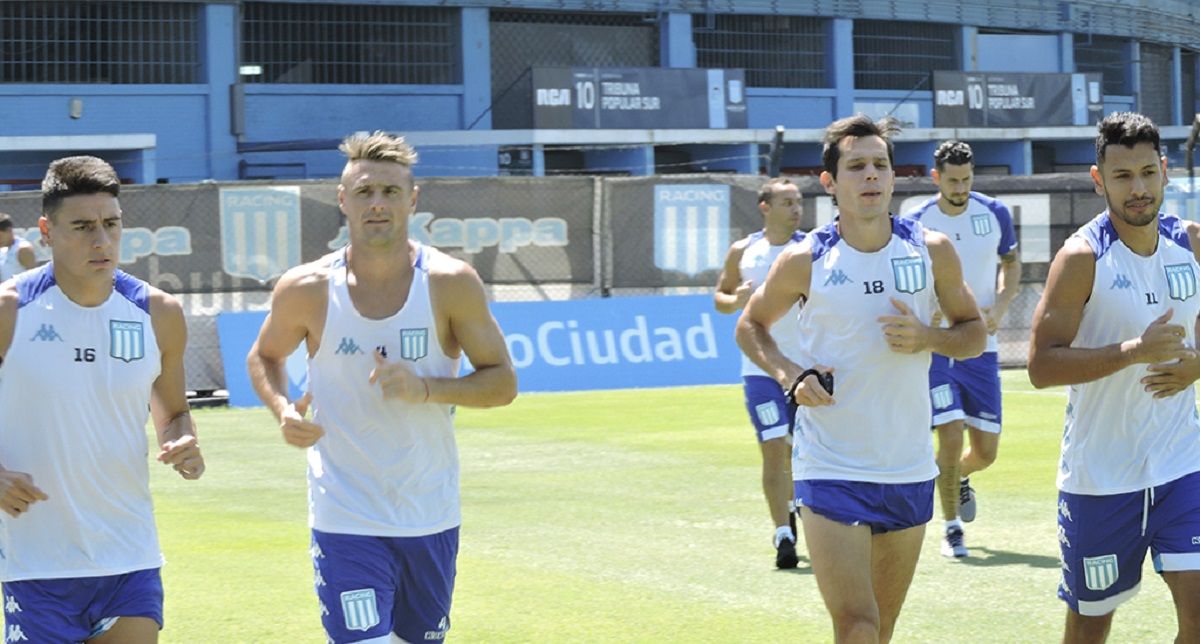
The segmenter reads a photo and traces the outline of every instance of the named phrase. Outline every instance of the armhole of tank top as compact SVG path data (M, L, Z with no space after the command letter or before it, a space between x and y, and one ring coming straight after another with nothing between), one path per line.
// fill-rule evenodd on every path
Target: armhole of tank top
M339 288L336 281L338 271L344 276L347 267L344 262L339 265L329 267L329 274L326 287L326 300L324 317L322 329L317 350L311 356L307 356L307 360L314 360L321 356L327 346L330 326L330 322L334 300L335 289ZM345 282L344 277L341 279L343 286ZM305 342L306 355L307 353L307 342ZM345 295L348 299L348 290Z

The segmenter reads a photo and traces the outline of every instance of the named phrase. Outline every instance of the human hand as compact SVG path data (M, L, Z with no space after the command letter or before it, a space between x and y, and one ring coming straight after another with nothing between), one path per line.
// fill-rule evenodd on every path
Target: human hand
M194 480L200 478L205 469L205 463L195 436L188 434L177 439L163 443L157 460L165 464L170 465L186 480Z
M918 319L904 302L893 297L889 300L900 314L879 317L877 321L881 323L885 341L893 352L908 354L916 353L927 348L929 343L929 328Z
M418 376L407 366L400 362L388 362L378 349L374 355L376 366L369 376L369 383L374 384L379 384L385 398L399 399L408 403L419 403L428 402L429 394L428 383L422 378Z
M1142 378L1140 382L1145 386L1145 391L1157 399L1169 397L1183 391L1200 377L1200 354L1194 349L1186 348L1182 357L1174 361L1152 364L1148 367L1149 375Z
M793 401L799 406L809 406L813 407L833 405L836 401L831 392L826 389L817 375L810 373L801 380L797 381L800 375L809 371L815 371L828 375L831 381L834 369L823 365L815 365L806 370L799 371L794 375L789 383L785 388L785 392L790 395Z
M33 484L32 477L26 473L7 470L0 470L0 509L15 519L28 510L29 506L36 502L49 499L46 494Z
M1134 340L1134 362L1154 364L1168 363L1184 358L1189 349L1183 343L1186 333L1182 325L1168 323L1173 315L1173 309L1169 309L1150 323L1139 337Z
M736 288L734 294L736 308L743 309L754 291L753 283L751 281L747 280Z
M324 434L323 428L318 424L309 421L305 417L312 399L311 393L306 393L300 398L287 406L280 418L280 426L285 442L299 448L308 448L315 444Z

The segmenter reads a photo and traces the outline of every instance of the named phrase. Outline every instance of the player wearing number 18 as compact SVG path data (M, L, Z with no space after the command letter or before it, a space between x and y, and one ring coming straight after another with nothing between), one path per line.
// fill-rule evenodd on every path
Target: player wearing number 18
M954 357L974 357L984 349L987 334L973 298L963 282L959 260L947 238L914 221L893 217L889 212L894 183L892 135L896 130L893 120L874 122L862 115L833 122L825 132L821 183L838 205L839 217L780 254L761 288L751 296L736 328L738 344L751 360L786 388L809 369L836 374L836 386L830 394L815 375L804 376L792 391L798 405L793 460L795 494L814 575L833 622L836 641L890 641L918 559L925 524L932 517L934 480L938 472L934 459L926 385L931 351ZM800 301L798 363L780 351L768 329ZM932 313L939 305L950 325L946 328L930 326Z

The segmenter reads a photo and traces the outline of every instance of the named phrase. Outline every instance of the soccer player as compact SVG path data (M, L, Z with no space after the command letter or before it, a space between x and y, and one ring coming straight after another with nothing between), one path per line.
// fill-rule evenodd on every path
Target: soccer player
M1105 198L1107 209L1071 236L1054 258L1034 317L1029 358L1029 375L1034 387L1069 385L1057 486L1059 540L1062 553L1062 580L1057 593L1068 605L1064 642L1100 642L1106 640L1116 608L1138 592L1146 549L1173 596L1178 618L1177 642L1200 642L1200 421L1197 417L1194 382L1200 374L1195 334L1200 305L1197 286L1200 252L1200 224L1160 213L1167 173L1157 126L1141 113L1113 113L1099 123L1095 164L1091 169L1097 192Z
M798 564L794 516L791 504L793 489L790 458L795 405L788 399L780 384L743 355L742 373L746 406L757 434L762 456L762 486L775 531L776 567L783 569L795 568ZM803 233L797 230L803 210L801 194L797 186L788 179L775 178L766 182L759 190L758 205L764 221L764 228L731 245L714 294L715 308L723 314L742 310L751 293L764 280L771 265L780 252L804 238ZM795 355L797 307L772 328L773 337L787 355Z
M0 282L7 280L19 273L36 267L36 258L32 244L25 240L15 236L11 216L5 213L0 213Z
M481 279L469 265L408 238L408 227L418 196L411 169L418 155L402 138L379 132L348 137L339 148L348 157L338 189L338 202L347 222L350 242L341 253L289 270L275 286L270 312L247 359L251 379L259 395L278 419L285 442L307 450L313 566L323 625L331 642L442 641L448 629L460 527L459 466L452 424L455 405L486 407L509 404L516 395L516 378L502 333L489 311ZM309 392L297 402L287 399L286 359L302 341L309 355ZM465 354L475 371L459 377L460 358ZM313 418L304 418L311 401Z
M173 297L117 269L122 223L118 176L109 164L95 157L77 156L52 161L42 184L41 235L52 250L52 262L0 285L0 405L5 417L0 426L0 509L10 517L0 522L0 564L7 642L156 643L163 619L162 556L157 537L148 480L146 417L153 417L157 435L156 458L190 481L205 471L184 389L185 320L180 303Z
M958 360L935 353L928 378L935 430L938 435L938 487L945 532L940 552L947 557L968 557L962 523L974 521L977 503L968 476L991 466L997 455L1001 426L1001 399L996 330L1019 288L1021 269L1016 247L1017 243L1010 210L1000 201L971 190L974 167L972 149L964 142L952 140L943 142L934 153L935 167L930 174L940 193L905 215L948 236L962 261L964 278L979 306L988 330L987 350L977 358ZM970 448L963 452L963 426L968 430Z
M788 391L800 408L796 418L793 464L795 490L810 560L838 642L889 641L919 557L925 524L932 518L935 465L930 427L927 382L931 351L961 359L978 355L985 347L986 331L948 238L912 220L894 217L888 212L894 185L892 134L897 130L892 119L876 122L859 115L833 122L825 131L821 183L836 202L840 216L779 256L762 286L751 296L736 328L737 340L746 355ZM795 361L782 353L768 329L799 302L799 353ZM933 311L939 306L949 324L944 329L930 325Z

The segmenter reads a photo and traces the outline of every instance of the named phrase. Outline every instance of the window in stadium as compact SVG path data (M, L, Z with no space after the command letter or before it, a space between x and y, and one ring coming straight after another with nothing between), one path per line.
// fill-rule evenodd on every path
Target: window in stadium
M1073 48L1076 71L1086 73L1101 73L1103 77L1103 91L1104 95L1127 96L1132 95L1130 79L1130 62L1133 58L1130 39L1088 34L1073 34Z
M259 68L260 73L242 76L247 83L341 84L461 84L460 22L458 10L449 8L381 5L283 4L266 2L244 2L243 8L241 65Z
M200 67L198 58L199 4L158 2L75 2L0 2L0 83L21 83L189 84L198 82Z
M747 85L752 87L823 88L831 86L825 67L826 19L801 16L710 14L693 14L693 31L698 67L704 68L745 69Z
M955 35L961 31L958 26L938 23L865 20L855 20L853 28L855 79L855 89L915 90L931 91L932 72L938 70L961 70Z

